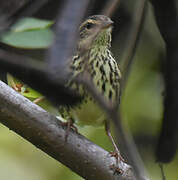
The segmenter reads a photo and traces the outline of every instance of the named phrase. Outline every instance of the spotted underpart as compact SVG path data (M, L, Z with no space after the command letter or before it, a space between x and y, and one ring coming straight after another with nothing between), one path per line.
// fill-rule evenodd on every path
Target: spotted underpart
M118 103L119 99L120 91L120 84L121 74L118 66L112 55L110 50L111 42L111 35L112 27L107 27L109 28L104 28L99 32L97 36L93 41L91 46L88 50L87 54L89 58L86 61L86 57L80 56L79 49L77 55L73 57L70 67L73 76L66 86L68 86L76 90L83 96L83 100L80 103L73 107L68 107L60 106L59 109L61 116L66 119L70 118L76 121L80 124L89 125L102 125L106 117L104 113L100 108L92 97L83 86L83 85L75 83L73 79L77 76L81 76L86 71L88 71L91 79L96 88L103 96L108 102L113 103ZM108 17L100 15L96 16L91 16L81 25L80 29L80 33L83 32L80 35L79 46L80 46L84 36L86 38L91 35L90 34L89 30L91 30L93 25L87 30L88 22L93 23L95 26L99 24L106 23L106 21L112 21Z

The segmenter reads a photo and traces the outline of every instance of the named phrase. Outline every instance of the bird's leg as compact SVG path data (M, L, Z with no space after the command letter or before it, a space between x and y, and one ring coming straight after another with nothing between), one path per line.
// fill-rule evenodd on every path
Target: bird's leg
M116 162L118 163L118 159L124 161L124 160L120 153L119 149L118 149L116 144L111 134L110 129L110 125L108 121L109 120L105 120L105 130L107 135L111 141L112 144L114 148L114 151L109 153L112 154L110 155L116 158Z
M66 126L65 141L67 142L67 139L69 134L70 128L72 129L77 133L78 133L78 129L77 128L74 124L74 120L71 118L66 121L68 122L63 122L63 126Z

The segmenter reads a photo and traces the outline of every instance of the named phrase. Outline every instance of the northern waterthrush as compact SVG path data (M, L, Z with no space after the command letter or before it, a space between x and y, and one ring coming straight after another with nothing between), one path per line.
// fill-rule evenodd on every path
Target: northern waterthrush
M103 15L95 15L87 18L81 25L79 30L80 32L79 40L76 54L73 58L70 65L70 70L72 74L72 78L68 81L67 86L79 92L83 99L80 103L74 106L70 107L60 106L59 111L61 115L64 119L71 120L79 124L86 125L92 125L97 126L105 124L107 128L107 117L103 111L96 102L94 98L91 96L83 85L75 82L75 77L83 76L86 71L96 90L103 95L103 99L104 98L110 103L114 104L118 103L120 94L120 84L121 74L117 63L113 57L110 50L111 44L111 39L112 25L113 23L110 18ZM84 53L81 52L89 40L92 40L87 49ZM98 31L96 34L96 29ZM108 133L110 137L110 133L106 132Z

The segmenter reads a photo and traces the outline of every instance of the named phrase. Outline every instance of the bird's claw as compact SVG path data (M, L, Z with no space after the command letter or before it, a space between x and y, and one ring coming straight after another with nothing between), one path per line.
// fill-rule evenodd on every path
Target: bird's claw
M124 159L119 152L113 151L114 152L110 152L108 153L112 156L110 157L115 157L117 163L118 165L118 161L126 162L125 161Z
M74 122L71 118L71 120L66 121L68 122L63 122L62 125L66 127L65 140L67 143L67 139L69 134L69 130L71 129L77 133L78 133L78 129L77 128L74 124Z
M113 163L111 166L110 164L110 169L114 171L114 174L118 173L119 174L123 174L123 170L115 165Z

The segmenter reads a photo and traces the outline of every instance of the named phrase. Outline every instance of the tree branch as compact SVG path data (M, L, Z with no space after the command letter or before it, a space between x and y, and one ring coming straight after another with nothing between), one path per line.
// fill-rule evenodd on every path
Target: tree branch
M119 179L126 179L131 180L135 179L133 173L132 169L129 165L124 162L119 162L117 166L115 158L111 157L108 152L96 145L91 142L81 135L76 133L71 130L68 137L68 141L65 143L65 129L62 124L55 116L51 115L40 107L30 101L16 92L11 88L1 81L0 82L0 122L21 136L46 153L51 156L58 161L62 163L81 176L87 180L94 179L112 180Z
M49 50L49 54L47 57L48 66L49 72L49 78L51 78L51 81L57 81L64 82L64 84L67 82L70 76L70 71L69 73L68 68L70 61L72 60L71 58L74 54L78 40L78 28L86 12L89 2L89 0L78 0L72 1L74 0L67 0L69 1L65 1L64 7L62 9L57 18L55 27L54 31L55 35L55 38L53 43Z
M28 57L21 55L15 54L11 52L11 53L4 50L0 49L0 63L1 71L10 73L15 77L19 79L24 83L29 85L31 88L35 89L40 92L51 101L57 105L62 104L66 104L64 105L70 104L70 105L80 100L79 94L78 96L77 93L73 91L68 88L64 87L64 84L58 81L51 81L51 79L49 79L49 75L47 73L45 68L45 64Z
M153 4L156 21L160 32L165 42L166 54L165 59L163 59L164 65L164 76L165 86L164 109L164 114L163 121L156 151L156 155L157 161L161 162L166 163L170 162L174 157L176 153L177 147L177 136L178 122L177 120L178 116L177 112L178 102L178 59L178 33L177 35L178 27L178 13L176 4L178 4L176 0L171 1L165 0L152 1L152 3Z

